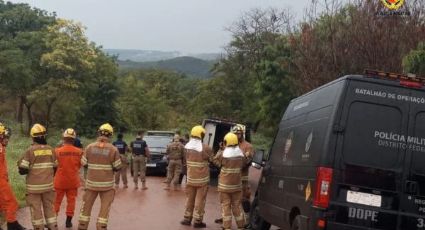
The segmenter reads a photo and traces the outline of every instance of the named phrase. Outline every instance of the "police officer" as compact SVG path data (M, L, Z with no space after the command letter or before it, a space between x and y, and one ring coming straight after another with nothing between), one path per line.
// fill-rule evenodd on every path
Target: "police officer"
M214 158L213 163L220 168L220 172L218 184L218 190L220 194L220 200L222 207L222 216L223 224L222 226L224 230L230 230L232 223L232 212L236 221L238 229L243 229L245 223L244 219L244 215L241 209L242 189L242 168L246 165L248 161L241 150L238 146L238 137L233 133L228 133L224 138L224 150L220 150Z
M133 177L135 185L135 189L137 190L138 188L138 180L139 176L142 183L142 189L145 190L147 189L146 184L146 165L147 161L150 156L150 153L148 147L146 143L143 139L144 131L139 131L135 141L131 142L130 147L132 154L132 158L133 164L132 162L133 170Z
M123 135L124 134L120 133L117 136L117 140L113 142L113 145L118 149L122 163L122 167L115 175L115 184L117 189L119 186L120 179L121 177L124 185L124 188L128 188L127 172L128 164L128 159L126 153L130 151L129 150L127 143L123 140Z
M8 145L9 139L11 135L11 130L1 123L0 124L0 212L4 213L7 224L7 230L25 230L25 228L20 225L17 221L16 217L16 213L18 209L18 204L15 196L10 185L8 175L7 169L6 154L6 146Z
M167 182L166 190L169 190L171 182L173 182L174 188L175 190L179 180L179 178L182 171L183 164L184 150L184 146L180 141L180 137L179 135L175 135L173 139L173 142L167 146L166 154L168 158L167 179L166 184Z
M56 157L53 149L46 143L46 131L45 127L39 124L35 124L30 130L30 134L33 140L33 144L26 151L22 159L18 162L19 172L22 176L26 174L26 201L31 211L31 217L34 230L44 230L44 222L50 230L57 230L57 219L56 214L54 211L54 203L55 195L53 182L54 178L54 172L57 165Z
M107 123L101 126L98 130L98 137L97 141L87 146L83 157L82 158L82 165L88 168L85 193L83 197L83 204L81 210L79 222L79 230L84 230L88 229L92 207L98 195L101 203L99 215L97 219L96 228L98 230L107 230L108 219L110 208L115 196L114 181L114 172L119 171L121 167L121 159L117 148L110 143L110 139L113 134L113 127Z
M68 229L72 227L72 219L74 215L76 200L78 193L78 189L80 185L79 171L81 167L81 160L83 153L82 149L74 146L76 135L75 129L69 128L64 131L63 136L63 145L55 149L56 156L58 163L58 169L55 176L54 181L54 185L56 193L55 208L56 215L58 213L64 196L66 196L67 200L66 216L67 216L65 225Z
M191 137L189 141L185 146L185 155L187 167L187 177L186 192L187 198L186 205L186 209L184 214L184 218L181 222L182 225L191 225L193 218L194 220L193 228L205 228L206 224L203 221L206 198L208 190L208 186L210 179L209 162L214 157L212 149L207 145L203 144L202 141L205 135L205 130L202 126L198 125L191 129Z

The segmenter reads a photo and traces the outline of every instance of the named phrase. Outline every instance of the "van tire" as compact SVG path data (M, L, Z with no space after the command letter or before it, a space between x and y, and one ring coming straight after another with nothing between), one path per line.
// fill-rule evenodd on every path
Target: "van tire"
M258 199L256 195L252 203L250 215L250 224L249 222L250 228L248 229L255 230L269 230L271 226L271 224L267 222L259 215L259 212Z
M296 216L292 223L291 230L304 230L301 227L301 219L299 215L297 216Z

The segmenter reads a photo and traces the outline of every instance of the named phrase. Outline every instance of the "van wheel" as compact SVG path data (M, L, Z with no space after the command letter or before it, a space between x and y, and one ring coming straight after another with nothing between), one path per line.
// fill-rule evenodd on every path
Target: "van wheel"
M293 222L291 228L291 230L302 230L301 225L301 220L300 216L296 216L296 217Z
M269 230L271 226L271 224L265 221L259 214L258 198L256 196L255 199L253 201L250 214L250 229L253 230Z

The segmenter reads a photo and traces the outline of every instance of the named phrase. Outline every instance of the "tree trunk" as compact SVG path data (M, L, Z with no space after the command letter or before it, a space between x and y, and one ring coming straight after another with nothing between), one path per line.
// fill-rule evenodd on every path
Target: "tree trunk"
M53 107L54 103L56 100L57 99L52 99L54 100L49 101L45 104L47 104L47 113L46 111L45 121L46 129L48 129L50 124L51 114Z
M23 115L24 105L26 102L26 97L24 96L20 96L19 98L19 102L17 114L17 122L19 122L22 126L23 122Z
M28 127L27 132L28 134L33 124L33 118L31 109L33 104L34 103L26 103L23 105L25 105L27 112L27 121Z

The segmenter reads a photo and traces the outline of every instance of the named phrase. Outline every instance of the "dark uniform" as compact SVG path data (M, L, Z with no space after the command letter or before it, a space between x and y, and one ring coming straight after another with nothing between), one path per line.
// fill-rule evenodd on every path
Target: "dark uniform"
M140 138L136 138L136 140L132 142L131 142L130 146L132 154L133 164L133 179L135 184L136 190L138 187L138 182L139 176L142 183L142 188L144 189L147 187L145 186L146 180L146 166L148 154L146 151L147 146L146 142L142 139Z
M120 158L122 163L122 167L115 175L115 182L116 186L119 186L120 179L121 177L125 188L129 187L128 186L127 173L128 164L129 164L126 154L128 150L128 146L126 142L120 139L119 139L114 142L113 143L113 144L118 150L120 154Z

